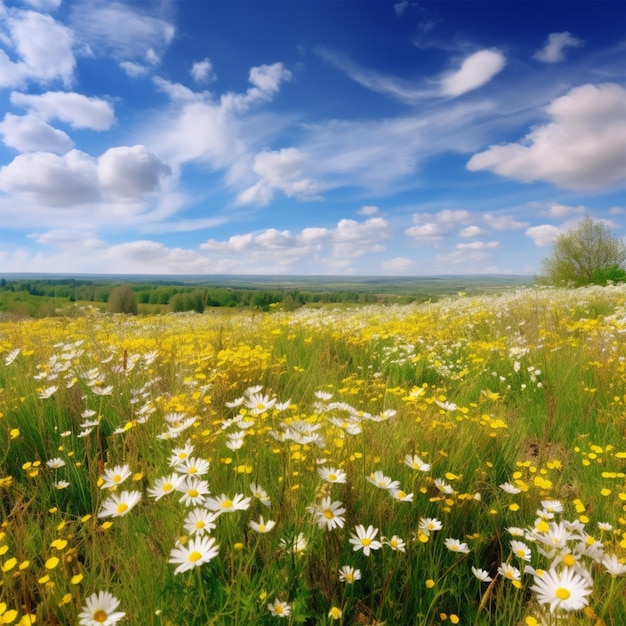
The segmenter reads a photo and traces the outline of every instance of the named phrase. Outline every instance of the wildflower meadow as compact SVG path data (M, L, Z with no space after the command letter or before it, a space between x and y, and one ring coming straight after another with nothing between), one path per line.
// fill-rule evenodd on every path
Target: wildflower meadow
M165 626L299 624L387 625L478 624L502 626L626 624L626 287L612 286L575 289L522 289L498 295L449 297L435 303L260 311L237 310L143 316L109 315L85 308L58 318L0 320L0 624Z

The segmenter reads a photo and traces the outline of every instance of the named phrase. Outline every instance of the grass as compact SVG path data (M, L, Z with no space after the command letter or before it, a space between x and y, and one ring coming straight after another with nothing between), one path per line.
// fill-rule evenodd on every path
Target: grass
M155 625L342 624L498 624L625 624L626 533L626 413L626 288L599 287L574 290L524 289L499 295L455 297L423 305L342 307L266 313L248 311L132 317L106 315L90 309L78 316L0 322L0 624L96 624L106 617L86 614L88 599L102 590L114 595L120 606L105 606L105 613L124 612L119 623ZM541 595L542 571L574 576ZM137 495L127 505L106 516L111 498L126 498L124 492ZM359 573L352 582L339 578L346 567ZM480 582L471 567L483 569L492 581ZM116 471L124 480L111 488L106 483ZM514 541L524 542L526 554L516 554ZM208 526L194 525L200 514ZM157 490L170 481L177 488Z

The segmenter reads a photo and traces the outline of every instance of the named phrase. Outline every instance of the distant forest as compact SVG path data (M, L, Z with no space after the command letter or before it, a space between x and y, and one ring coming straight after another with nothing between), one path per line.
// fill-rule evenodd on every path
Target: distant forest
M291 310L304 306L321 306L330 304L407 303L431 300L463 290L476 293L521 286L532 281L527 277L434 277L407 279L399 278L363 278L287 277L282 283L279 277L233 277L229 286L228 279L212 280L224 284L202 284L201 278L193 282L142 278L132 277L100 278L42 278L38 277L0 278L0 312L22 316L41 317L68 313L68 307L75 305L91 305L106 311L112 293L122 285L127 285L134 297L138 314L195 311L201 313L212 307L235 308L253 308L266 311L276 308Z

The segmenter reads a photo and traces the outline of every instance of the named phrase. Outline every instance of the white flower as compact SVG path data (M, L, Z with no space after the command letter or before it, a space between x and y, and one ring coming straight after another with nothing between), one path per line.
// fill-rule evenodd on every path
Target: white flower
M507 482L499 485L500 489L501 489L507 493L514 495L521 493L521 489L512 484Z
M188 477L176 487L177 491L182 492L184 495L178 500L186 506L198 505L204 503L206 499L206 495L210 493L208 482L194 477Z
M253 497L257 498L264 506L268 507L271 505L271 501L266 491L258 484L254 482L250 484L250 489L252 493Z
M318 505L308 508L309 512L313 514L315 522L320 529L332 530L338 527L343 528L345 521L343 516L346 510L340 501L331 502L331 497L324 497Z
M58 457L54 457L56 458L49 459L46 463L47 466L51 468L56 469L63 467L65 465L65 461Z
M187 545L172 549L168 563L178 564L178 566L174 571L175 575L201 565L211 560L219 554L219 546L216 545L214 538L203 536L202 537L191 539Z
M482 582L490 582L493 580L489 575L488 571L478 568L471 566L471 570L475 577Z
M148 488L148 495L155 498L157 501L164 496L177 490L177 489L185 479L185 477L172 472L170 475L159 477L155 482L154 487Z
M382 545L381 541L374 540L379 531L370 525L366 530L363 525L357 525L355 528L355 533L352 534L349 541L353 546L353 550L357 551L362 549L365 556L369 556L371 551L380 549Z
M592 592L591 581L572 568L566 568L559 572L553 566L549 571L543 572L541 576L535 575L534 584L531 588L537 595L537 599L540 604L547 604L551 613L556 610L573 611L581 609L588 604L587 596Z
M612 554L608 554L604 556L601 562L608 572L613 576L620 576L626 574L626 564L620 563L616 555Z
M251 520L249 523L250 528L259 533L266 533L270 531L274 527L276 523L275 521L269 520L265 523L263 516L260 516L259 521L257 522Z
M104 471L102 479L101 489L116 487L130 477L133 474L128 465L119 465Z
M356 581L361 579L361 571L350 566L342 566L339 570L339 577L340 581L348 584L352 584Z
M418 456L414 454L415 455L406 455L404 462L407 466L413 469L425 472L429 471L432 467L428 464L423 462Z
M112 626L122 619L126 614L123 612L116 611L120 601L108 592L101 591L86 598L82 611L78 614L80 626Z
M430 536L431 531L432 532L441 530L442 526L441 522L435 518L420 518L418 524L418 529L423 532L426 536Z
M220 514L228 512L232 512L238 510L245 510L249 508L251 501L251 497L246 497L242 494L236 494L232 499L222 493L221 496L213 498L208 498L205 505L207 508Z
M449 550L454 552L466 554L470 552L470 550L466 543L461 542L457 539L449 538L444 539L444 544Z
M184 522L184 527L187 533L191 535L196 534L201 535L205 533L210 533L216 526L214 522L217 518L216 514L202 507L198 507L189 512Z
M286 602L279 601L277 598L273 603L268 603L268 608L270 612L273 616L284 617L289 617L291 610L290 605Z
M208 473L210 466L210 462L203 459L199 459L195 457L189 457L176 464L176 471L183 474L193 475L197 475L199 476Z
M125 515L140 501L142 496L140 492L136 491L124 491L121 493L112 495L106 500L102 504L98 517L120 517Z
M521 578L521 573L519 569L507 563L502 563L498 568L498 573L504 577L510 580L514 580L519 581Z
M529 547L525 543L515 540L511 540L511 549L514 555L519 558L525 561L530 561L531 557L531 552Z
M318 473L321 478L326 481L330 483L346 483L347 477L345 471L339 469L324 467L320 467L322 468L318 468Z
M407 493L400 489L388 489L389 493L395 500L403 502L413 502L414 494L412 493Z
M399 481L394 481L389 477L385 476L382 471L376 471L366 478L368 481L377 487L390 490L393 489L399 489L400 485Z
M406 545L404 541L396 535L394 535L388 540L383 538L383 543L389 546L392 550L396 551L405 552L405 547Z

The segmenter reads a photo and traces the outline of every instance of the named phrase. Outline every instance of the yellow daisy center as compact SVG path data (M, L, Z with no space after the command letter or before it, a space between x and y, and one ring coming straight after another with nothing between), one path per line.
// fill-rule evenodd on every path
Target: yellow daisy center
M397 494L397 497L401 499L406 497L406 493L404 491L400 490Z
M172 483L168 483L170 482L163 484L162 489L163 492L168 492L172 490L173 488L173 487Z
M326 519L333 519L334 515L332 511L333 510L326 509L328 510L324 510L323 514Z
M566 600L570 598L571 594L571 592L567 589L563 587L560 587L556 589L555 594L556 597L561 600Z
M576 564L576 560L575 557L570 554L566 554L563 558L563 563L568 567L572 567Z
M113 482L115 483L119 483L122 479L121 475L119 474L115 474L112 479Z
M260 532L264 532L266 529L266 525L264 524L260 524L259 526L259 530Z
M190 489L187 493L188 493L188 496L194 498L199 496L199 494L198 490L194 489Z
M201 529L205 527L205 522L201 520L198 520L195 524L196 529Z
M283 608L281 605L277 605L275 608L275 612L279 615L281 615L283 612Z
M103 623L108 619L108 614L103 609L99 609L94 612L93 617L94 622Z
M337 475L333 473L331 473L328 475L328 479L331 481L333 481L337 480Z
M365 537L361 539L361 542L363 546L368 546L370 545L372 541L367 537Z
M520 549L517 550L516 555L519 557L524 557L525 553L525 550L520 548Z
M117 505L117 513L121 514L127 511L128 509L129 508L127 503L121 503Z
M202 556L201 552L196 551L192 551L189 555L189 561L193 563L197 562Z
M194 474L198 471L196 467L192 467L188 469L188 473L190 474Z
M225 509L231 508L233 504L232 500L228 499L222 501L221 506Z

